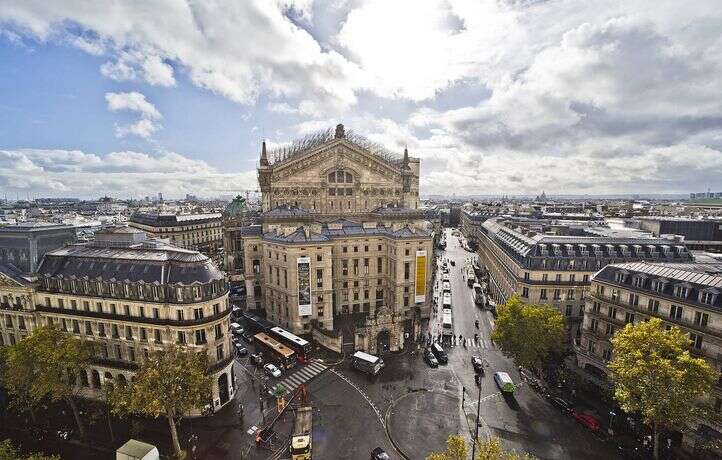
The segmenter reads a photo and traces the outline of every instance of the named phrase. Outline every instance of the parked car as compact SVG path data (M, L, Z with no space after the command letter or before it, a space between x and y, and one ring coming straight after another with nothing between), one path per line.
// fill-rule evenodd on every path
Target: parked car
M236 351L236 355L240 357L243 357L248 355L248 351L242 344L238 343L235 344Z
M599 428L599 422L596 417L592 416L593 415L577 412L573 412L572 414L575 419L581 424L592 431L597 431Z
M242 326L238 323L234 322L231 322L229 328L233 335L240 335L244 334L244 330Z
M250 359L254 364L259 365L263 364L264 361L262 356L261 353L250 354Z
M374 460L388 460L390 459L389 455L385 452L385 450L380 447L377 447L371 451L371 459Z
M483 362L481 357L477 355L475 355L471 357L471 362L474 369L477 372L483 373L484 371Z
M439 363L438 361L431 350L427 349L424 352L424 359L427 364L431 367L434 368L438 367Z
M246 342L251 343L253 340L253 336L249 333L245 332L241 334L241 335Z
M451 266L455 266L455 261L453 260L450 261Z
M448 356L442 346L438 343L432 344L430 349L431 351L437 359L438 363L443 364L448 364Z
M269 363L264 366L264 371L270 376L275 378L279 378L281 375L281 370L271 363Z
M551 399L550 397L550 402L555 406L559 408L563 413L571 413L572 411L572 407L570 403L563 399L559 397L552 397Z

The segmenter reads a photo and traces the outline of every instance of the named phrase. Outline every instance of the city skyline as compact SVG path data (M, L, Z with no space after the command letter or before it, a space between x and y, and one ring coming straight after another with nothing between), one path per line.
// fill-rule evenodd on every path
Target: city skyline
M722 100L719 96L722 43L717 32L722 19L713 2L696 2L680 10L677 2L657 2L652 12L646 2L597 2L591 6L568 2L409 2L294 1L199 4L194 6L158 1L139 6L80 6L72 2L0 2L0 192L15 196L142 197L160 192L169 199L191 194L209 198L257 188L256 169L262 139L275 146L340 123L401 155L405 146L422 164L420 186L422 196L445 194L470 195L546 195L679 194L722 189Z

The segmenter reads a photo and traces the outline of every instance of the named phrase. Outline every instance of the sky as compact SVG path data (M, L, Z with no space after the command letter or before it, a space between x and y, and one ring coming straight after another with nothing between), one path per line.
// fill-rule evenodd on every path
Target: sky
M142 2L114 0L0 0L0 194L15 197L139 198L161 192L166 197L229 195L257 188L255 169L263 138L273 147L339 123L400 154L407 145L411 155L421 158L421 194L520 195L654 193L722 192L722 10L718 0L593 0L325 0L146 0Z

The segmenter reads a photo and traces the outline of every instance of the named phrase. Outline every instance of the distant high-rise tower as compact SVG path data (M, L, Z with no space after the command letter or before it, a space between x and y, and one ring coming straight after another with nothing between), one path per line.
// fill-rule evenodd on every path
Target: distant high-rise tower
M159 202L163 202L163 199L162 192L158 192L158 200Z

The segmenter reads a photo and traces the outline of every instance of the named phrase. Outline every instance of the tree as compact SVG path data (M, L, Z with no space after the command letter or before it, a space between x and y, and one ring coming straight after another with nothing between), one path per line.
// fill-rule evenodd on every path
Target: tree
M652 428L654 439L654 456L658 459L659 451L659 435L661 430L684 426L702 413L702 409L697 403L699 399L708 394L717 374L704 359L692 357L689 352L690 339L688 335L675 326L666 331L660 319L654 318L648 321L635 324L628 324L612 338L613 358L608 367L611 371L614 384L614 397L622 409L628 412L640 414L646 424Z
M13 397L18 398L17 404L26 404L30 407L35 407L45 398L55 401L63 400L71 407L81 438L85 436L84 426L80 416L77 400L81 388L77 383L78 374L85 371L90 362L92 344L69 335L52 326L44 326L36 329L27 337L6 350L5 371L3 377L4 383Z
M10 440L6 439L0 443L0 460L60 460L60 456L47 456L43 454L37 453L33 453L27 456L22 455L19 450L15 448L12 444Z
M438 453L433 453L428 456L426 460L466 460L468 455L468 449L465 441L463 437L459 435L450 435L447 440L447 448L444 452Z
M111 395L110 400L114 413L123 415L128 414L137 414L154 417L165 416L168 422L174 450L178 458L183 458L184 454L179 443L177 431L177 423L183 415L202 407L211 399L211 379L208 375L207 354L198 353L172 345L163 349L152 352L149 357L141 366L134 380L127 385L118 385Z
M542 362L552 353L560 353L563 349L566 330L565 318L556 310L546 305L524 304L518 296L514 295L504 304L498 307L498 313L492 339L500 348L505 355L512 358L517 365L533 369L538 369Z
M475 460L535 460L535 457L528 454L519 454L504 450L500 441L496 438L492 438L487 440L478 440L476 449ZM465 441L463 437L458 435L450 435L447 440L447 447L446 451L438 453L433 453L426 458L426 460L466 460L468 455L468 449Z

